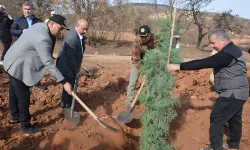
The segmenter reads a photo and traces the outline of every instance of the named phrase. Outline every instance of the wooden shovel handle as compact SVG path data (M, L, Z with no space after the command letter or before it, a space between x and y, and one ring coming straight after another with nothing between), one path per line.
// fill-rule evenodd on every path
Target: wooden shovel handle
M139 90L136 95L130 107L131 110L134 106L143 88L145 83L146 79L144 78Z
M100 122L98 117L87 107L77 95L73 92L72 91L72 95L84 108L97 122L105 128L107 127L105 126Z
M170 57L172 46L173 37L175 24L176 12L177 4L177 0L175 0L174 3L174 10L173 19L171 33L170 43L168 51L168 56L167 65L168 65L170 61Z

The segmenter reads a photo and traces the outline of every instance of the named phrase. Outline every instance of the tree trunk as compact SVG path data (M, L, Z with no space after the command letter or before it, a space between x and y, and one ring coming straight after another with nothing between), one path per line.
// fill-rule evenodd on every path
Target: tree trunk
M197 24L198 28L198 37L196 45L196 49L199 49L201 44L201 42L204 36L203 35L202 31L202 27L198 25Z

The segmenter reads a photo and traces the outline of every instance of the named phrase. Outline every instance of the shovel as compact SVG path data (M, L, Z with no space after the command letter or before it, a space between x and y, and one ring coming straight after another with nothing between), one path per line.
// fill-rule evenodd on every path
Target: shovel
M98 123L105 128L109 129L116 132L119 131L117 129L107 124L101 120L99 119L101 118L99 118L87 107L77 95L73 92L72 91L72 95L84 108Z
M78 125L80 122L80 116L78 112L74 112L75 100L75 99L73 96L71 108L69 109L65 108L64 111L64 115L67 121L75 125ZM75 94L76 93L78 88L79 81L79 77L77 77L76 82L74 89Z
M128 123L132 121L134 117L133 109L136 102L141 92L141 90L142 90L145 83L145 78L144 78L139 90L134 99L131 105L130 106L128 111L124 111L119 114L117 118L118 123L119 122Z

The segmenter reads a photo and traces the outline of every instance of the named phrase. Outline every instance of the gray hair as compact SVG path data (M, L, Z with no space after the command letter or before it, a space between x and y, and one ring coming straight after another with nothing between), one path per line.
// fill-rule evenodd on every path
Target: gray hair
M79 20L77 21L75 26L77 27L81 25L81 20Z
M208 35L208 39L212 38L210 37L214 35L216 36L216 40L219 41L223 39L225 39L229 42L230 41L230 37L229 36L226 32L225 30L217 30L212 32Z
M34 5L31 1L27 1L23 3L22 6L29 6L33 9L34 9Z

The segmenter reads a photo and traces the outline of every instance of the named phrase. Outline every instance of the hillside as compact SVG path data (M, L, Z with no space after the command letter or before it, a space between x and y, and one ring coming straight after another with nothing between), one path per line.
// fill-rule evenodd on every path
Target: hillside
M97 15L92 22L90 29L91 32L87 33L91 36L95 36L102 39L105 38L108 40L119 39L121 41L133 41L136 36L135 32L140 25L145 24L149 25L153 32L157 33L159 28L157 24L157 20L161 18L171 18L171 7L164 5L158 5L146 3L129 3L121 5L121 7L115 6L110 7L108 12L117 12L120 14L113 14ZM196 25L192 22L194 18L190 15L190 11L186 10L177 9L177 14L176 23L179 29L178 35L179 33L182 37L181 43L187 45L195 45L197 41L198 34L198 30ZM233 41L237 44L247 48L250 44L250 20L234 16L234 19L232 25L236 26L242 31L238 34L231 32L229 33ZM203 23L206 27L211 28L214 26L214 17L220 13L207 12L203 12L206 13ZM206 35L203 39L202 44L207 43L207 38ZM73 16L68 16L69 19L72 20ZM113 37L118 34L118 38ZM106 8L102 11L104 11L108 8ZM122 18L116 18L120 16Z
M180 29L180 33L182 36L182 41L180 42L187 44L192 44L190 45L196 44L198 33L197 26L192 23L189 23L193 20L192 16L185 16L184 14L191 11L186 10L178 9L177 10L177 17L176 22L179 23ZM164 17L162 18L170 17L171 8L169 6L165 5L158 5L146 3L131 3L132 6L135 7L141 12L142 18L148 18L153 21L152 22L158 18L159 16L159 18ZM233 41L240 45L249 47L250 43L250 20L248 19L243 18L239 17L235 17L235 21L240 25L243 25L243 28L241 28L241 32L240 34L230 33L231 37ZM214 24L213 19L216 15L221 14L219 13L209 12L205 12L206 14L205 22L206 26L211 26ZM153 22L151 25L156 31L157 33L157 26L156 28ZM191 25L187 28L186 26L187 24ZM204 38L204 42L208 41L206 40L208 39Z

